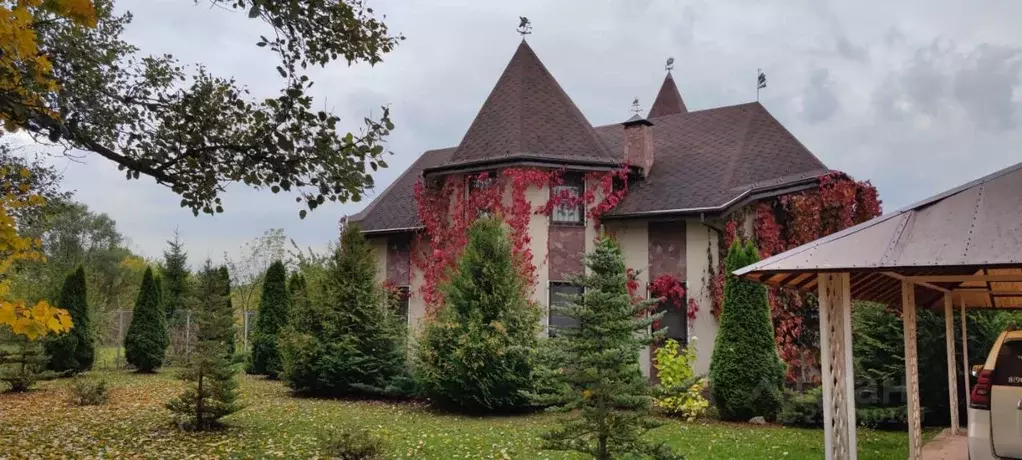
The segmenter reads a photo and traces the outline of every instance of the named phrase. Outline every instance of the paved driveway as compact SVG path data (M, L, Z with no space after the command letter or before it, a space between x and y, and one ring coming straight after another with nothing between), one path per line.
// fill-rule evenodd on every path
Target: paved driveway
M967 438L965 430L961 430L958 435L953 435L947 429L922 447L922 458L925 460L968 460L968 447Z

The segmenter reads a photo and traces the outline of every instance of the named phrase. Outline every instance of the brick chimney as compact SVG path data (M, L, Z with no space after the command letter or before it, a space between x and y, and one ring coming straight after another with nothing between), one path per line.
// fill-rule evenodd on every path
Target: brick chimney
M652 129L653 123L637 114L622 124L624 131L624 159L626 163L632 166L640 168L644 177L648 176L651 170L654 160L654 153L653 134Z

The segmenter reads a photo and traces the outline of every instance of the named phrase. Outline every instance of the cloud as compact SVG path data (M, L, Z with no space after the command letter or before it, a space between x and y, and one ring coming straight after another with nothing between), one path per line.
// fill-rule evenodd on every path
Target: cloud
M536 27L528 42L593 125L624 121L633 96L649 105L662 81L664 58L675 56L674 77L690 110L699 110L755 100L755 70L763 67L771 83L762 93L762 103L827 165L875 183L890 210L1018 161L1016 146L1022 143L1022 129L1018 125L1021 36L1015 19L1022 14L1022 2L1004 3L995 8L977 8L957 0L830 2L680 0L676 2L593 2L584 0L503 2L370 0L369 5L386 16L391 29L408 37L377 66L335 64L313 71L316 104L338 113L346 129L358 129L363 117L389 105L397 128L388 140L391 167L374 175L381 191L425 150L457 145L521 38L514 31L519 15L528 16ZM90 155L84 163L66 164L67 186L94 210L108 213L143 254L158 257L176 227L180 229L194 260L229 252L236 256L242 244L271 227L281 227L302 246L322 247L336 238L338 218L359 211L366 203L328 204L301 221L293 197L232 185L225 196L225 215L193 217L173 193L149 180L128 181L107 161ZM233 75L260 97L273 95L280 85L271 53L253 45L266 28L243 15L178 0L121 0L115 5L136 15L125 36L148 53L172 53L186 63L201 62L217 75Z
M801 103L802 116L804 120L810 123L819 123L827 120L838 110L840 103L836 95L828 70L824 68L812 69L809 82L803 92Z

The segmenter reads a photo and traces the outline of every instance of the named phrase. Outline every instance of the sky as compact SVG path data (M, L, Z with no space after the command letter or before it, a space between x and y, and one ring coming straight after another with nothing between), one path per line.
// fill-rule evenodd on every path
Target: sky
M389 105L396 128L388 139L390 168L373 175L380 192L425 150L457 145L521 39L515 31L519 16L527 16L535 27L527 41L593 126L626 120L634 97L648 110L664 77L664 60L675 57L673 76L690 111L754 101L757 69L762 68L769 81L760 98L762 104L826 165L876 185L888 212L1022 160L1022 30L1016 26L1022 7L1019 1L907 0L894 2L869 0L683 1L656 0L458 1L367 0L393 31L407 38L377 66L337 62L312 72L316 104L341 116L346 129L358 129L363 118ZM301 221L294 197L232 185L224 198L225 214L194 217L171 191L148 179L126 181L113 164L94 155L78 161L55 161L79 201L114 218L134 250L148 257L159 257L176 228L193 259L239 257L242 245L270 228L280 228L300 246L321 249L337 238L338 220L363 208L369 202L324 205ZM243 15L186 0L118 0L115 9L134 13L124 37L148 54L172 53L184 63L202 63L214 74L234 77L258 96L274 95L280 84L275 56L255 44L268 27Z

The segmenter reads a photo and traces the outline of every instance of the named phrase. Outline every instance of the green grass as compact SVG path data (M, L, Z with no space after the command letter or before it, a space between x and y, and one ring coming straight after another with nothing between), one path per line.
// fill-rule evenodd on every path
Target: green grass
M241 376L242 401L247 408L225 419L227 429L200 434L182 432L172 425L170 414L162 405L180 391L181 385L169 370L157 375L138 375L122 371L93 372L93 376L105 378L112 388L109 405L79 408L69 403L68 380L56 380L42 383L39 390L25 394L0 394L0 458L125 457L148 457L181 458L191 455L240 458L271 457L306 458L320 456L319 437L323 431L350 423L370 428L387 439L395 458L449 459L463 458L581 458L558 453L537 450L538 435L556 422L553 415L498 417L472 417L438 414L416 404L293 398L281 383L248 376ZM685 423L672 420L652 433L692 459L817 459L822 457L823 431L709 422ZM858 443L862 459L907 458L906 433L860 429Z

